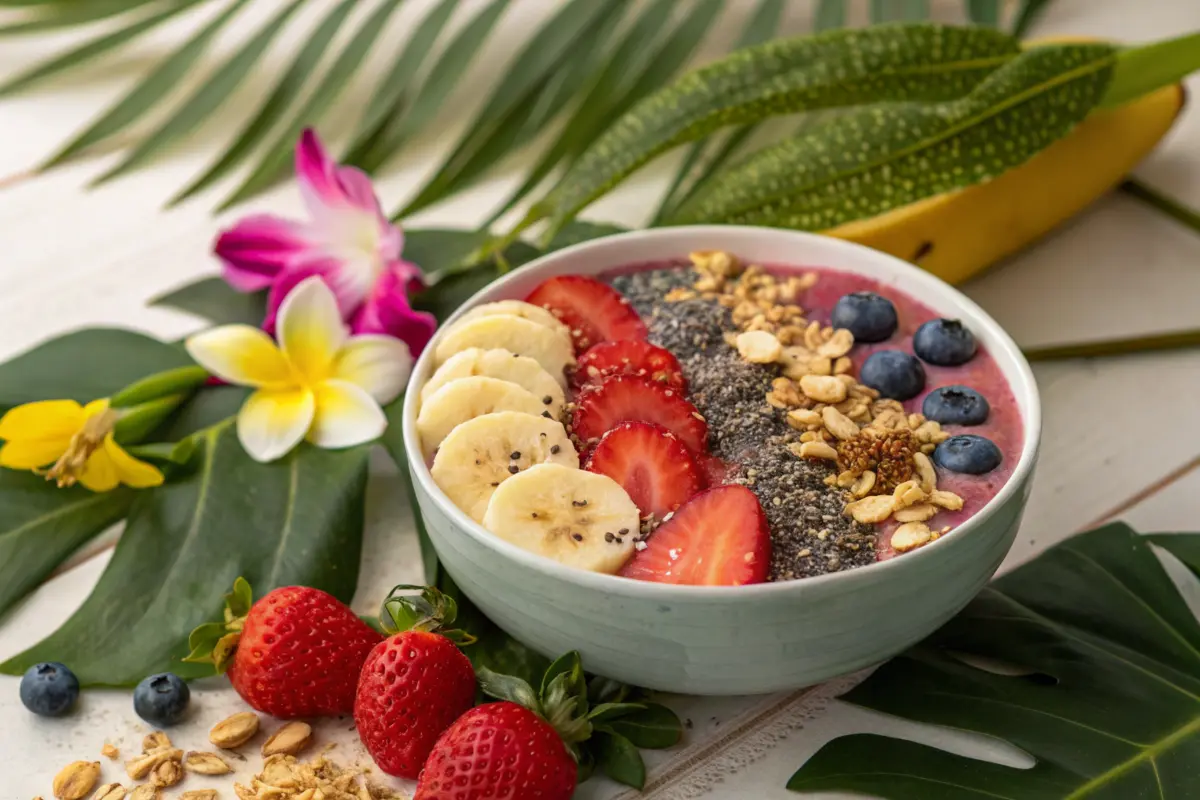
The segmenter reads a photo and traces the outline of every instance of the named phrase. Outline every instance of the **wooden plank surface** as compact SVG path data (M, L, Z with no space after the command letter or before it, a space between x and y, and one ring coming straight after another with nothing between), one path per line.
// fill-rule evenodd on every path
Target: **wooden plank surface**
M146 308L145 299L217 268L209 250L214 235L231 217L214 219L208 212L219 191L165 214L161 202L207 164L234 122L233 109L261 97L271 84L258 75L207 125L152 168L88 193L82 187L115 162L110 153L41 176L30 175L31 168L135 80L204 16L202 12L154 34L111 67L0 103L0 356L7 357L67 328L96 324L130 325L166 337L185 335L199 324L185 314ZM1200 420L1193 411L1200 384L1200 353L1184 353L1040 365L1035 369L1046 409L1043 454L1022 533L1007 566L1116 511L1146 530L1193 527L1200 489ZM1046 240L965 287L1025 345L1195 325L1194 297L1200 296L1200 238L1126 196L1108 197ZM789 772L833 734L852 730L911 731L845 706L783 695L756 699L680 699L676 706L693 722L687 751L652 755L652 775L662 778L648 797L699 796L682 792L711 786L710 797L780 799ZM48 796L52 772L74 758L96 758L106 737L131 747L142 731L125 692L87 692L81 714L67 722L34 719L19 707L13 678L0 678L0 753L17 766L0 797ZM436 163L437 150L463 128L522 31L547 12L544 4L518 0L502 25L514 35L494 36L435 133L424 138L381 182L380 193L394 206ZM380 457L371 485L367 550L356 608L371 611L390 585L420 577L412 528L394 523L407 513L394 470ZM1142 4L1134 15L1122 0L1058 0L1037 29L1038 34L1081 33L1139 41L1200 29L1200 7L1188 0ZM0 623L0 659L36 642L82 602L107 560L102 554L51 581ZM1193 107L1138 174L1159 189L1200 208L1200 116ZM655 199L672 164L664 161L595 206L588 217L637 224ZM473 222L511 187L519 171L512 164L501 176L418 218L416 225ZM178 733L182 746L201 746L208 726L240 705L219 680L198 687L195 718ZM0 49L0 77L78 40L78 33L13 40ZM336 139L368 95L369 82L351 85L329 132ZM386 33L400 41L429 3L415 0L405 4ZM286 186L252 205L278 213L299 213L298 197ZM746 4L730 4L729 17L706 47L714 53L733 35ZM353 753L353 737L343 724L323 727L322 735ZM790 31L801 31L811 3L795 2L788 6ZM932 730L914 734L954 749L978 747ZM580 792L582 798L611 798L620 791L597 780ZM219 46L226 52L253 28L246 23ZM266 17L273 3L258 0L245 16ZM937 14L952 20L959 3L938 1ZM286 34L271 55L279 58L297 39ZM457 23L481 3L470 0L458 14ZM302 31L314 18L310 8L294 28Z

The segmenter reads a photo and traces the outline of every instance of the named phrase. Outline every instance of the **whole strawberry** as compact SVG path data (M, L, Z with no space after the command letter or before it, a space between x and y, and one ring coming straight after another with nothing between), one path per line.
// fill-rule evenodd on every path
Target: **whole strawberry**
M250 585L240 577L227 597L226 622L205 624L192 633L188 661L214 663L218 672L227 674L235 690L253 709L282 719L339 715L352 713L360 670L372 648L384 638L342 603L323 591L307 587L295 586L277 588L253 604Z
M422 587L400 586L393 590L380 617L386 630L395 634L376 645L368 655L359 679L354 714L359 736L379 768L390 775L416 779L425 760L440 735L475 703L476 681L472 664L457 646L474 640L460 632L440 629L453 623L457 613L455 601L432 588L423 589L420 598L398 596L397 592Z
M577 782L576 762L557 732L550 724L529 709L512 702L497 702L477 707L467 712L444 733L429 757L421 774L414 800L475 800L479 798L539 798L543 800L570 800Z

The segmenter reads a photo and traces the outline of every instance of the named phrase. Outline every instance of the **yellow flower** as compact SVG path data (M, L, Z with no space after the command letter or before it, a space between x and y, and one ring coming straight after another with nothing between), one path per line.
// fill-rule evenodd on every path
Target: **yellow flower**
M343 448L371 441L383 433L388 423L380 406L400 395L412 367L412 356L405 342L381 334L349 337L333 293L319 277L311 277L298 284L282 302L277 319L278 346L265 332L247 325L226 325L191 336L185 346L196 362L227 382L257 388L238 413L237 430L242 445L254 459L264 463L282 457L305 438L323 448Z
M71 486L78 482L95 492L110 491L122 483L137 488L157 486L163 482L163 475L158 469L129 455L114 439L113 428L120 415L110 408L108 399L100 399L83 406L72 400L51 400L35 402L13 408L0 419L0 439L6 442L0 449L0 466L34 471L56 481L60 487Z

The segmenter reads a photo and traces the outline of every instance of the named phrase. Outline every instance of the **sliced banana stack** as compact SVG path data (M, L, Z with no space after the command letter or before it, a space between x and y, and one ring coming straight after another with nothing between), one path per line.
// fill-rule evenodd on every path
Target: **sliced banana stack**
M502 349L534 359L562 386L566 386L565 368L574 363L573 346L569 336L523 317L500 314L491 314L457 322L444 331L435 352L436 361L440 366L457 353L471 348Z
M458 322L464 322L486 316L500 315L517 316L542 325L547 328L569 338L570 334L569 328L548 310L533 304L517 300L504 300L481 305L467 312Z
M560 418L565 399L563 389L553 377L534 359L502 349L469 348L451 356L437 370L421 390L421 398L423 403L440 388L451 381L466 377L481 376L496 378L517 384L541 399L545 410L549 410L556 419Z
M609 574L617 572L634 552L634 537L639 533L639 511L624 489L609 477L553 463L544 463L532 467L503 481L491 497L482 523L485 528L501 538L526 550L544 555L569 566Z
M579 467L578 455L563 425L557 421L514 411L503 411L480 416L460 424L451 431L438 448L431 471L434 481L457 506L477 522L482 522L492 495L502 483L534 465L545 463L554 463L577 471Z
M424 402L418 415L417 426L426 460L431 458L444 439L460 424L477 417L499 411L513 411L542 418L543 412L548 413L541 399L515 383L490 377L476 376L450 381L436 391Z

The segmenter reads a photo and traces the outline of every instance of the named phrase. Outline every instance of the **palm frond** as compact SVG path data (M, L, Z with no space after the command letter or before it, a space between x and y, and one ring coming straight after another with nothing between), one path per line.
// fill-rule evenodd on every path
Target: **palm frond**
M0 28L0 36L31 34L70 28L124 14L139 7L153 3L158 0L90 0L86 2L59 2L31 3L12 3L8 5L38 6L38 11L29 18Z

